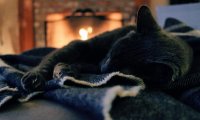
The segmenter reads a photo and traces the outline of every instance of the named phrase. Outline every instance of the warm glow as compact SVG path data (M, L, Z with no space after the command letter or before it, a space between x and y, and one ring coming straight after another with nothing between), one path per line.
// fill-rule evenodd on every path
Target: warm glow
M92 27L88 27L87 30L90 35L93 31Z
M81 40L87 40L88 38L88 34L89 34L87 30L83 28L82 27L79 31L80 37L81 35Z
M89 33L90 35L93 31L92 27L88 27L87 29L83 28L82 27L79 31L79 34L81 38L81 40L87 40L89 36Z
M122 27L122 23L121 20L123 17L121 13L115 12L106 12L101 14L99 14L104 16L108 19L111 19L109 20L89 19L64 19L65 16L70 16L71 14L71 12L67 13L58 13L48 14L46 19L47 21L47 25L46 30L47 34L46 39L47 37L47 46L50 47L54 47L58 48L62 47L67 44L68 44L74 40L80 39L81 40L87 40L100 34L104 32L112 30L118 28Z

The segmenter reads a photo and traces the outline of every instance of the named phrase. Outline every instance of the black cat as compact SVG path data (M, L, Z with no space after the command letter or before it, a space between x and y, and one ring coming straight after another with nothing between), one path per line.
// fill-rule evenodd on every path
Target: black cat
M108 32L106 32L91 39L87 41L75 41L66 46L51 53L45 57L39 65L32 70L26 73L23 77L21 82L25 90L29 91L42 90L46 80L50 80L53 75L53 71L55 66L61 66L69 72L69 75L75 75L80 72L97 73L102 73L116 71L120 71L126 73L135 75L144 79L145 83L149 86L161 86L167 84L169 81L174 80L183 75L189 70L192 59L192 52L188 45L181 40L167 33L161 29L153 18L150 11L148 7L143 6L138 10L137 25L137 29L133 26L128 26L124 27ZM53 76L58 76L59 72L55 72ZM73 70L70 72L68 71Z

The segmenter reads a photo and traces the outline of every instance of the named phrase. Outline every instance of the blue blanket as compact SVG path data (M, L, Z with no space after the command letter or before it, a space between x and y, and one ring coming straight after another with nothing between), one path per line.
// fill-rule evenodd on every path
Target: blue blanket
M200 119L200 114L167 95L162 92L157 91L144 91L145 85L141 79L132 75L128 75L118 72L97 75L93 74L81 74L78 79L64 74L58 79L53 79L47 82L45 86L45 91L40 91L29 93L23 90L21 85L20 80L24 73L29 70L40 62L41 58L54 49L48 48L40 48L28 51L19 55L4 55L0 56L0 108L2 108L11 102L26 102L30 100L35 96L39 96L45 99L49 100L53 100L65 105L73 107L79 110L89 112L96 120L110 120L115 119L122 120L132 118L145 120L146 119L153 120L162 118L163 120L174 119ZM175 113L179 110L179 116Z
M61 103L70 105L81 110L88 111L92 113L96 118L110 120L111 117L109 112L112 106L112 102L118 97L136 96L139 92L145 88L143 81L139 78L132 75L127 75L119 72L115 72L104 74L97 75L93 74L80 74L78 79L64 74L58 79L53 79L48 81L45 86L45 91L39 91L31 93L27 93L27 92L23 90L23 86L21 85L20 80L24 73L29 70L33 67L38 64L43 56L49 52L54 49L50 50L50 48L41 48L39 49L34 49L30 51L23 53L20 55L2 55L0 61L0 107L11 101L21 102L25 102L38 95L42 95L47 98L58 101ZM33 53L39 53L44 55L37 55Z
M182 83L173 83L168 86L167 93L173 95L174 91L179 94L174 95L179 101L160 91L145 91L145 86L142 79L135 76L121 73L117 71L115 72L104 74L80 74L78 78L66 75L62 72L62 77L56 78L48 81L45 85L45 90L31 93L24 91L20 81L25 72L31 69L40 63L41 59L50 52L54 50L54 48L37 48L23 53L19 55L0 55L0 109L5 106L10 102L25 102L36 96L39 96L46 99L56 101L64 105L68 105L80 110L88 112L96 118L94 119L104 120L102 119L108 120L117 119L121 120L126 119L153 119L161 119L165 120L172 119L189 119L191 120L200 119L200 115L198 111L200 111L200 89L199 84L200 72L193 71L184 78L181 78ZM173 27L174 24L167 25L166 30L173 33L187 41L193 48L196 56L199 52L198 47L192 45L191 40L200 40L198 36L193 36L186 34L178 34L179 31L174 31ZM185 103L196 109L196 111L183 104L181 102ZM198 59L198 55L194 58ZM193 29L187 29L190 31ZM178 110L179 114L176 114Z
M190 45L193 50L193 62L189 73L183 79L181 83L175 84L170 87L172 87L174 88L172 92L175 90L177 91L177 85L180 89L181 87L183 88L179 94L177 98L188 105L192 106L195 109L199 111L200 111L200 30L197 30L187 25L181 21L177 19L173 18L168 18L165 22L164 29L172 34L173 34L179 37ZM191 87L192 86L194 87Z

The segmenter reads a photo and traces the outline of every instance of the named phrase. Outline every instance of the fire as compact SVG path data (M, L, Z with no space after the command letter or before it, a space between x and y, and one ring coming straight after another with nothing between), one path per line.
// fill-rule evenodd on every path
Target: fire
M87 27L89 28L82 28L79 30L79 34L81 38L81 40L87 40L89 37L89 33L90 35L93 31L92 27Z

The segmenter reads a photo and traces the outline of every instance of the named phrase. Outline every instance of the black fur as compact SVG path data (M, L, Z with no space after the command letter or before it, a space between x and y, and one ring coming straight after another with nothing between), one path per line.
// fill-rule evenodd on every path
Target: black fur
M25 74L22 80L22 84L24 85L24 89L32 91L37 90L41 90L43 86L45 81L51 79L53 75L54 68L57 64L61 62L66 64L70 68L69 66L73 65L76 72L85 72L83 71L91 72L102 73L106 72L119 71L135 75L140 77L144 79L148 86L160 86L164 85L170 81L175 79L186 74L189 69L192 60L192 56L191 49L184 42L177 38L168 34L159 27L156 22L153 18L150 11L147 6L142 6L138 13L137 26L137 30L132 26L128 26L108 32L104 33L93 38L87 41L75 41L64 47L55 51L44 58L40 64L35 68L29 72ZM87 67L89 63L93 68L97 68L90 71ZM137 32L133 32L134 29ZM75 74L70 72L69 74Z
M188 45L180 39L176 37L171 35L163 30L159 27L151 14L149 9L145 6L140 8L138 14L137 25L137 29L136 33L132 32L127 35L114 43L106 57L103 61L101 68L103 72L115 71L118 70L126 72L140 77L144 79L146 84L155 87L164 85L170 81L170 80L174 80L181 76L185 75L188 71L190 67L192 60L192 51Z

